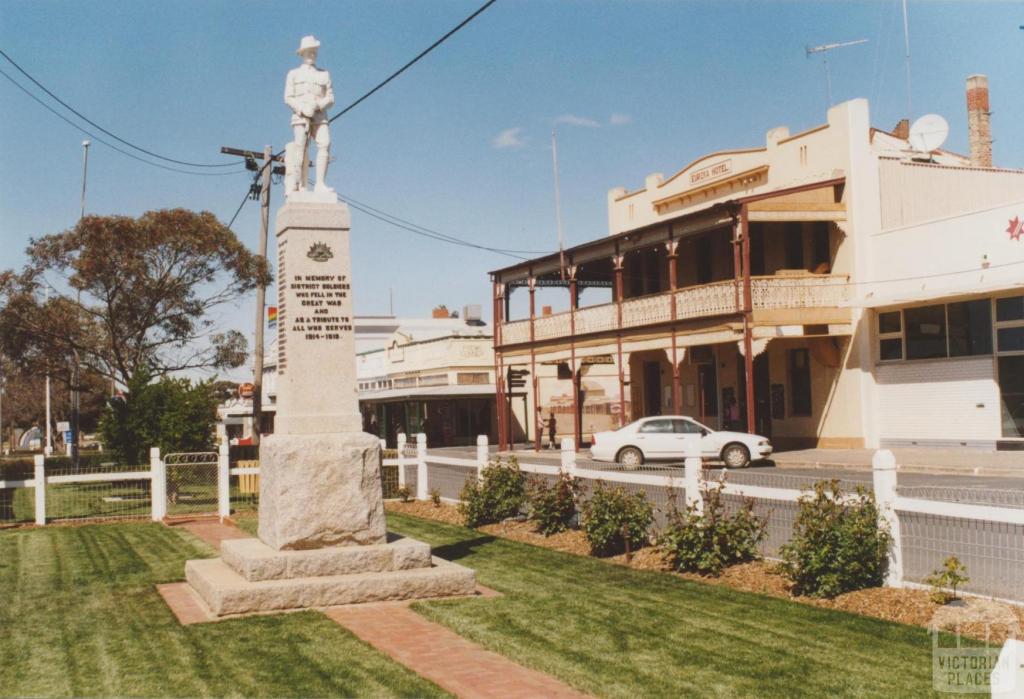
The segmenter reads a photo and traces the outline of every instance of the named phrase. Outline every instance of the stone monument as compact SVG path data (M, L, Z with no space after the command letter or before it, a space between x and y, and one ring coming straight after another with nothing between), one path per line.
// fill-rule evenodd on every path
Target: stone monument
M356 391L349 242L350 210L326 184L327 110L334 101L328 74L313 66L319 44L312 36L303 38L300 51L307 63L289 73L285 100L292 109L296 140L288 148L302 156L286 162L286 180L296 183L276 216L278 312L277 408L274 434L263 436L260 446L260 494L258 538L223 541L220 558L186 562L186 579L216 616L375 601L472 594L476 588L473 570L432 557L429 545L405 538L387 539L380 476L381 453L378 438L362 432ZM310 136L318 143L316 188L309 192L305 186L305 147Z

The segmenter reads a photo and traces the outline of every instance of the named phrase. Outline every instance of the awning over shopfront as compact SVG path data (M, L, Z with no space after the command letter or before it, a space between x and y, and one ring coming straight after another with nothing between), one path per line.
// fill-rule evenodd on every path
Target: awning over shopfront
M412 399L449 398L490 396L495 395L495 387L491 384L484 384L480 385L463 385L428 387L414 387L361 392L357 395L360 401L376 401Z

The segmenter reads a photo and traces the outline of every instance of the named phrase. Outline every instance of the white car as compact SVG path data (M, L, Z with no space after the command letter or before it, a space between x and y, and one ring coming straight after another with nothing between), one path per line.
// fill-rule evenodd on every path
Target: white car
M686 416L659 416L640 419L615 431L594 433L591 454L594 460L620 463L627 467L636 467L649 460L670 459L680 459L684 457L684 446L688 435L699 434L703 459L721 459L729 469L747 466L754 459L765 459L772 453L773 448L768 439L762 436L732 431L715 431Z

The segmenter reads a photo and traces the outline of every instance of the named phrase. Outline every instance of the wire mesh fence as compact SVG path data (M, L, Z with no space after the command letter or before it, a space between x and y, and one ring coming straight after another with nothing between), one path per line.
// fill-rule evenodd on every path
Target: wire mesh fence
M451 499L458 499L468 478L476 478L477 472L475 464L471 466L462 466L446 464L433 463L428 460L427 464L428 474L428 494L436 490L442 498Z
M34 521L34 505L35 491L34 487L6 487L0 489L0 526L28 523Z
M381 478L383 497L387 499L398 497L399 481L399 469L398 465L384 464L381 467Z
M217 452L170 453L164 457L166 470L167 516L175 516L218 513L218 456Z
M982 521L904 512L899 515L903 554L903 579L921 584L929 574L940 568L947 557L954 555L965 565L970 581L962 586L963 591L1009 599L1024 600L1024 527L1005 523Z
M51 521L97 519L147 518L152 514L151 483L148 464L141 466L128 466L110 462L98 465L74 467L70 464L51 465L46 468L46 486L45 490L46 518Z

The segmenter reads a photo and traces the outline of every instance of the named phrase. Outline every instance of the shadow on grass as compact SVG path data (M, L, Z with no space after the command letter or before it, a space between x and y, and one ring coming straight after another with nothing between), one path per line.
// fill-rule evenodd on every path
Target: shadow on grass
M474 553L480 547L496 541L496 537L485 535L451 544L439 546L433 549L433 555L437 556L448 561L456 561Z

